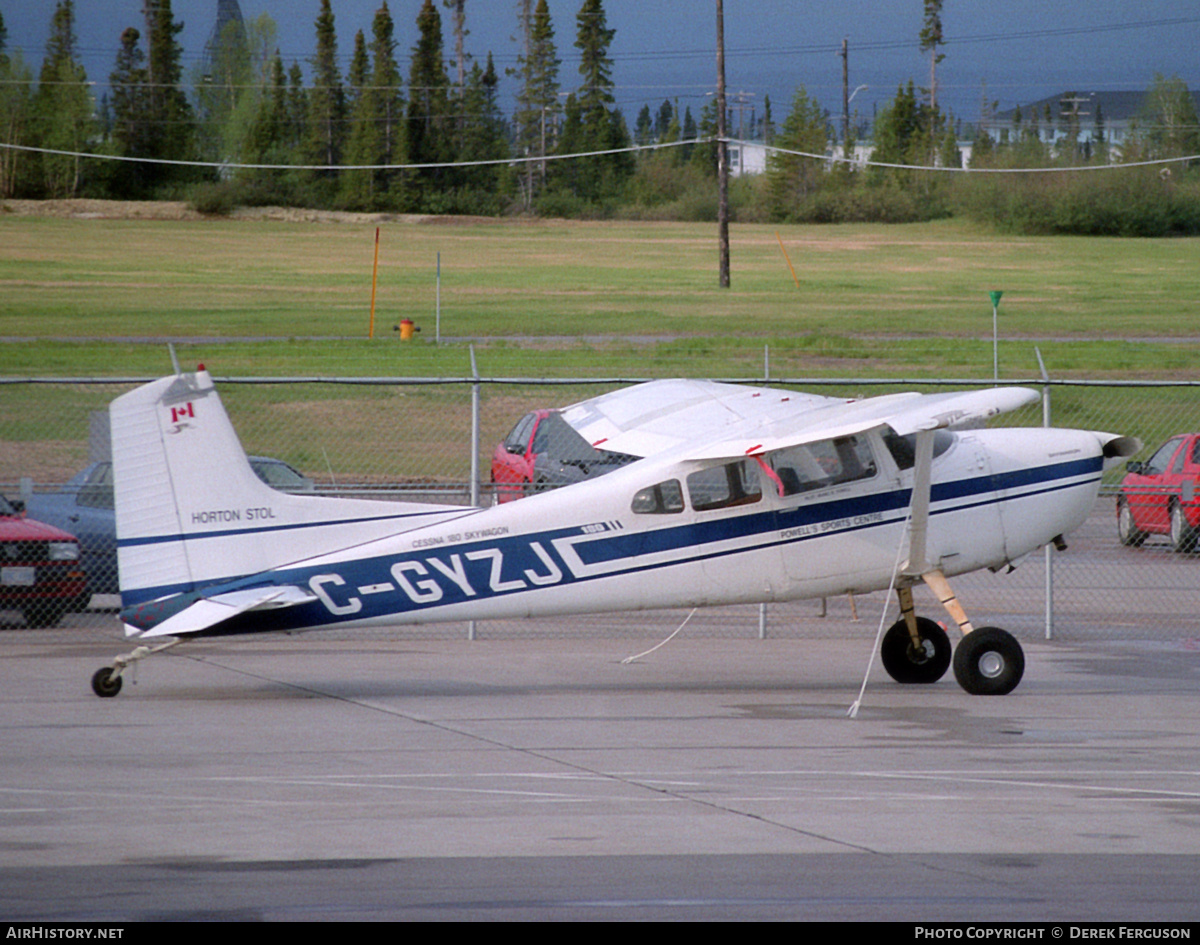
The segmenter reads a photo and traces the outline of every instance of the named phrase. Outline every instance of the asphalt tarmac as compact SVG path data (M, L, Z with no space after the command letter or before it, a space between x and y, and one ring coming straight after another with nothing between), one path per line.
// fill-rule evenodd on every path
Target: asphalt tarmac
M1200 917L1200 642L1191 636L1050 643L1024 633L1027 668L1021 687L1005 697L969 697L949 675L934 686L899 686L875 662L856 719L849 718L873 652L875 618L850 621L838 612L811 634L782 639L680 637L633 663L621 663L673 629L676 614L646 615L643 636L464 640L394 631L196 641L136 665L117 698L100 700L89 691L91 672L128 647L112 626L0 631L0 913L7 920L121 923L145 920L891 920L905 922L1196 922Z

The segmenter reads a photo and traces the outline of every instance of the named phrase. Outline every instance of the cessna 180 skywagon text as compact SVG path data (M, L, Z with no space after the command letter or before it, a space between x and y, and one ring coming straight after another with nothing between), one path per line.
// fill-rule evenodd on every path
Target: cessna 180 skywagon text
M374 626L792 600L897 587L902 615L884 636L881 658L892 678L907 684L939 680L952 663L950 638L937 622L914 615L912 587L926 583L963 631L953 655L955 677L972 694L1006 694L1019 683L1025 662L1017 639L997 627L973 628L947 579L976 569L1000 569L1079 526L1093 505L1106 461L1133 454L1141 444L1112 434L1064 429L978 429L984 419L1036 400L1036 392L1016 387L931 395L908 393L853 400L695 380L655 380L566 407L561 418L598 449L641 457L599 478L490 508L344 499L282 493L267 487L253 472L206 370L162 378L117 398L111 406L120 584L126 634L145 642L93 675L97 695L116 696L127 664L190 637L354 625Z

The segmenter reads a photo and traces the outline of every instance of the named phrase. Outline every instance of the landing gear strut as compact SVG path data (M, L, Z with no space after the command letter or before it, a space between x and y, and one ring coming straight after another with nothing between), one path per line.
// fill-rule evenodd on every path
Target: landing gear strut
M994 627L973 628L944 575L939 571L931 571L920 576L934 592L963 634L951 658L951 645L946 631L931 619L914 616L911 586L897 589L902 616L885 634L881 647L881 659L889 675L899 683L933 683L940 679L952 663L956 680L964 690L973 695L1005 695L1017 687L1024 673L1024 655L1020 643L1007 631Z
M948 635L942 627L928 618L916 617L913 610L911 589L906 587L899 590L902 618L890 627L884 636L881 648L881 659L886 670L893 679L904 684L926 684L938 682L951 664L951 645Z
M932 590L964 636L952 655L956 680L968 693L982 695L1002 695L1012 691L1020 681L1024 670L1023 652L1018 641L1007 632L993 627L974 629L943 572L926 557L931 494L931 470L934 429L917 431L910 517L909 555L904 574L907 582L897 588L904 619L891 628L882 646L884 665L897 681L907 682L889 666L888 647L888 637L900 637L896 627L903 627L909 636L908 651L919 655L921 650L928 653L920 620L913 615L911 583L919 578ZM937 653L937 643L929 657L931 663ZM893 650L899 649L904 641L892 643ZM944 664L934 679L939 678L946 668ZM901 676L907 670L901 665Z
M94 693L101 698L113 698L120 692L122 687L122 673L126 667L140 660L170 648L182 642L182 638L170 640L157 646L139 646L129 653L117 656L112 665L102 667L93 674L91 684Z

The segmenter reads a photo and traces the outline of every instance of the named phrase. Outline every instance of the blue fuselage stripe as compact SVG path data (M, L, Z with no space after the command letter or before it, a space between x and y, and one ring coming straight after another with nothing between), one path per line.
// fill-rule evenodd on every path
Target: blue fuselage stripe
M907 508L911 500L911 490L897 490L803 505L794 508L763 511L735 517L722 516L707 522L694 522L679 526L615 536L577 545L575 551L586 565L597 565L642 555L668 552L718 541L734 540L764 533L818 526L830 522L895 512ZM1032 469L996 476L990 475L934 485L931 496L932 503L958 502L953 509L943 509L933 514L998 502L997 493L1052 483L1051 489L1062 488L1061 480L1099 472L1102 462L1097 458ZM1043 488L1029 494L1048 491Z
M625 532L610 528L596 534L579 526L390 554L317 567L285 568L262 574L206 583L205 596L264 584L309 586L317 576L322 592L337 607L358 606L358 610L334 611L323 603L309 603L278 612L274 619L295 627L380 617L532 590L551 584L559 586L665 568L792 544L812 538L895 524L911 501L911 489L898 490L811 503L797 508L756 511L639 532ZM934 516L1097 483L1102 462L1095 458L999 475L987 475L933 486ZM123 594L126 607L194 587L143 588ZM571 550L586 567L603 566L598 573L577 575L555 546L560 539L571 539Z

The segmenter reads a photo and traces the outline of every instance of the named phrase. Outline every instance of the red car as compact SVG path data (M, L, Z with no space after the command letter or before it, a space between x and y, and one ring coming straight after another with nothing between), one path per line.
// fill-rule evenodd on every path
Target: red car
M633 456L595 449L562 419L557 410L541 409L527 414L520 419L506 438L494 450L491 467L491 477L498 502L507 502L534 492L571 484L602 475L635 460Z
M79 545L75 537L56 528L25 517L6 499L0 496L0 609L19 609L29 627L55 626L66 612L85 608L89 600L86 575L79 563Z
M1117 500L1118 535L1122 543L1129 546L1140 546L1150 534L1167 535L1176 551L1188 553L1195 550L1200 532L1200 499L1197 495L1197 487L1200 482L1200 432L1174 436L1165 443L1145 462L1130 461L1127 465L1128 471L1121 484Z

